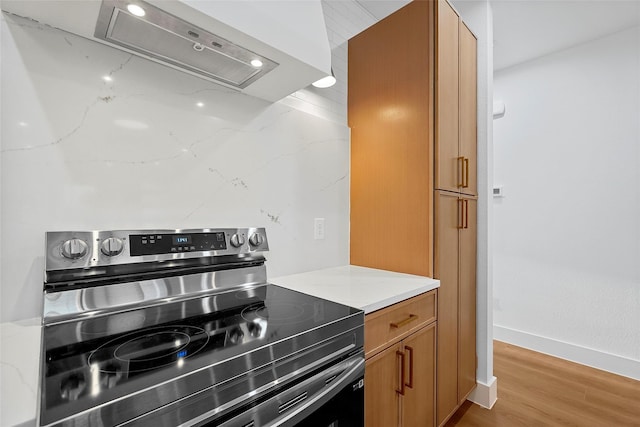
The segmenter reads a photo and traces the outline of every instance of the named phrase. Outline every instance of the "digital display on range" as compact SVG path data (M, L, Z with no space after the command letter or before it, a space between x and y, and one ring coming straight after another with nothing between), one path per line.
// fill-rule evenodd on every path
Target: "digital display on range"
M211 232L209 233L171 234L162 233L158 234L129 235L130 247L130 252L132 256L148 255L173 254L200 251L218 251L227 249L226 237L224 232Z
M190 244L192 243L192 239L190 235L176 235L178 236L173 236L172 239L173 245L181 245Z

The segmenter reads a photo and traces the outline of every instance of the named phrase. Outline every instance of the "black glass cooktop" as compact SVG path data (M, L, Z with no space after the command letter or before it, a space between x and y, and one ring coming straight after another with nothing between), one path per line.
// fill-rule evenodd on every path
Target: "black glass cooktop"
M42 392L42 421L51 422L173 379L240 356L245 357L248 371L253 368L252 363L263 363L245 355L255 350L322 327L362 311L274 285L264 285L254 288L231 291L178 302L165 302L158 305L105 316L84 319L45 327L44 336L45 357L43 361L44 382Z

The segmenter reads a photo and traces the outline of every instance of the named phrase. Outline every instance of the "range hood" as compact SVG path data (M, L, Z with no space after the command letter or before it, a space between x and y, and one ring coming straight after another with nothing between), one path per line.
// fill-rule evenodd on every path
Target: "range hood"
M2 7L4 11L28 18L129 52L188 73L269 101L276 101L302 88L331 73L331 55L320 0L291 1L287 0L145 0L74 0L2 0Z

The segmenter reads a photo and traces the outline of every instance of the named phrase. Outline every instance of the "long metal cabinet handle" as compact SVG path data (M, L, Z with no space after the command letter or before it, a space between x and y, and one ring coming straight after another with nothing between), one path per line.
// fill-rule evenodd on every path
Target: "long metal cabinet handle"
M463 182L462 188L468 188L469 186L469 158L463 158L464 166L464 172L465 170Z
M464 228L467 229L468 229L468 200L465 199L464 202L465 215Z
M405 374L405 356L404 352L400 351L396 351L396 356L399 356L400 364L400 374L399 378L400 390L396 389L396 392L403 396L405 395L405 380L404 382Z
M464 157L461 156L457 158L458 169L457 178L457 188L464 187Z
M409 317L399 322L393 322L389 325L393 328L400 328L418 319L419 317L418 315L410 314Z
M405 345L405 349L408 351L409 355L409 381L410 382L406 383L406 387L413 388L414 366L414 350L412 347L408 346Z
M457 200L457 208L458 206L457 215L457 228L460 229L464 228L464 200L459 198Z

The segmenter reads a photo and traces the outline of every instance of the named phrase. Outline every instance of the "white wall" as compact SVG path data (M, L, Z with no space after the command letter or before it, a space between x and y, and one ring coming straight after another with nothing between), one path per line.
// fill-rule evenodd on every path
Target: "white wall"
M494 257L494 317L496 338L636 378L640 378L640 30L636 27L497 72L495 78L494 97L506 104L506 115L494 123L495 184L504 186L505 197L494 201L495 224Z
M40 315L43 268L44 234L46 230L266 226L270 244L267 267L271 277L348 263L348 207L349 133L343 108L321 100L322 95L315 96L314 105L293 98L270 104L91 41L22 19L2 15L1 186L1 321L29 318ZM326 240L313 240L313 221L314 217L326 217ZM298 95L315 94L310 90L301 90ZM109 82L102 80L106 74L113 79Z

